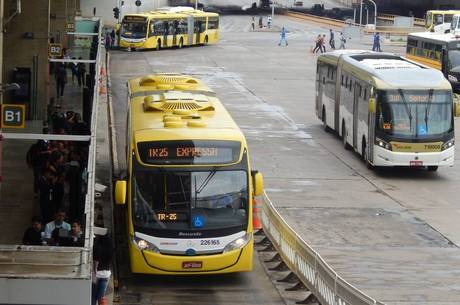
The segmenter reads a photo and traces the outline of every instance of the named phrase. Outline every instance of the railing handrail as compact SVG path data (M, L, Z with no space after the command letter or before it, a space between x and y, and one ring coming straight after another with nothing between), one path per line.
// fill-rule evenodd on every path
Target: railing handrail
M264 232L270 240L292 272L294 272L300 280L318 299L322 305L335 305L339 304L362 305L383 305L348 282L335 272L319 254L286 222L276 209L267 194L264 191L262 210L262 221Z

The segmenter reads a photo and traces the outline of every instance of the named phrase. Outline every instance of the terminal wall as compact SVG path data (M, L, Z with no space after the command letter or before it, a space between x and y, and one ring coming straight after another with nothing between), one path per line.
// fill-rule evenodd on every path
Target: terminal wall
M82 15L85 16L93 16L95 10L95 16L100 16L103 20L104 25L109 26L114 26L117 22L113 15L113 8L119 6L121 11L120 16L121 17L125 14L142 12L151 10L168 5L170 1L164 0L141 0L141 6L139 7L135 6L135 1L133 0L128 1L124 0L124 5L120 7L120 0L80 0Z
M74 22L75 13L78 8L78 4L79 0L52 0L50 4L50 33L56 43L62 43L65 48L67 43L65 34L67 30L66 27L67 22Z
M48 56L49 11L50 7L50 0L22 0L22 12L15 17L7 26L3 39L3 67L2 72L4 81L9 82L13 81L14 68L19 67L29 68L31 72L31 84L36 81L37 94L35 102L32 100L33 90L30 91L30 99L20 101L14 100L11 94L4 94L3 103L13 103L26 104L28 109L35 103L35 113L31 113L38 119L45 119L47 99L47 86L49 79ZM16 10L16 0L4 0L4 21ZM36 80L33 79L33 67L34 55L37 61L38 75Z

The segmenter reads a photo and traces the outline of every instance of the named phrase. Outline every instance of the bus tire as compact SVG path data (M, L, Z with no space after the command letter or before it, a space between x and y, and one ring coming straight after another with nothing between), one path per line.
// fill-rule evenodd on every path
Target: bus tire
M433 171L437 171L438 167L439 166L428 166L428 171L435 172Z
M208 45L208 36L206 35L204 39L204 41L203 45L206 46Z
M155 48L158 52L161 48L161 40L159 39L158 38L156 48Z
M342 122L342 137L341 135L343 146L346 149L344 150L349 150L350 148L349 144L347 143L346 134L346 129L345 122Z
M178 47L180 50L183 46L183 38L180 38L179 45L178 43Z
M325 132L329 132L330 130L331 129L327 126L326 117L325 107L323 105L322 114L322 122L323 128Z

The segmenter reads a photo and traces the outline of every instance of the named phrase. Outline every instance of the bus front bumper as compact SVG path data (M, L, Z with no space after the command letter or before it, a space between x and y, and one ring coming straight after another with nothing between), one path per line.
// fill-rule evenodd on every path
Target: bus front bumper
M400 152L390 151L381 147L376 145L374 148L374 160L373 165L378 166L413 166L417 167L426 166L453 166L454 162L454 147L452 147L440 152Z
M251 240L245 247L225 253L212 255L190 256L168 255L146 251L141 251L130 243L130 250L131 270L133 273L156 274L210 274L252 271L253 249L253 241Z
M144 46L145 40L140 40L142 41L136 40L136 41L128 39L122 38L120 40L120 47L123 48L143 48Z

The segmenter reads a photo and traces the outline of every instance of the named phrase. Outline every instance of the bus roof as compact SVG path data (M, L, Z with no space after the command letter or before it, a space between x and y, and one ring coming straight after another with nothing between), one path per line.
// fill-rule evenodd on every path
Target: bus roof
M444 34L445 33L424 32L416 32L414 33L409 33L408 35L408 39L412 37L414 38L433 41L446 43L458 41L460 44L460 38L458 38L454 35L450 33Z
M367 82L380 89L428 89L432 88L443 89L451 89L450 83L446 80L441 72L424 66L397 55L390 53L384 53L361 50L342 50L340 51L335 51L323 54L318 57L318 61L326 62L333 65L341 65L342 69Z
M427 13L440 14L460 14L460 10L428 10Z
M187 16L200 17L218 17L219 14L211 12L206 12L199 10L191 9L187 7L181 7L177 8L171 7L166 8L161 8L157 10L147 12L127 14L123 16L139 16L149 18L155 18L159 19L166 18L186 18Z
M171 90L178 90L203 94L208 95L216 95L213 91L200 80L188 75L176 73L159 73L157 74L153 74L129 80L127 84L128 88L128 96L132 98Z
M149 141L181 140L188 139L219 140L231 140L240 142L246 147L245 139L242 132L222 104L215 96L211 96L198 93L179 91L169 91L165 92L159 92L143 97L141 96L130 99L131 123L131 130L134 143Z

